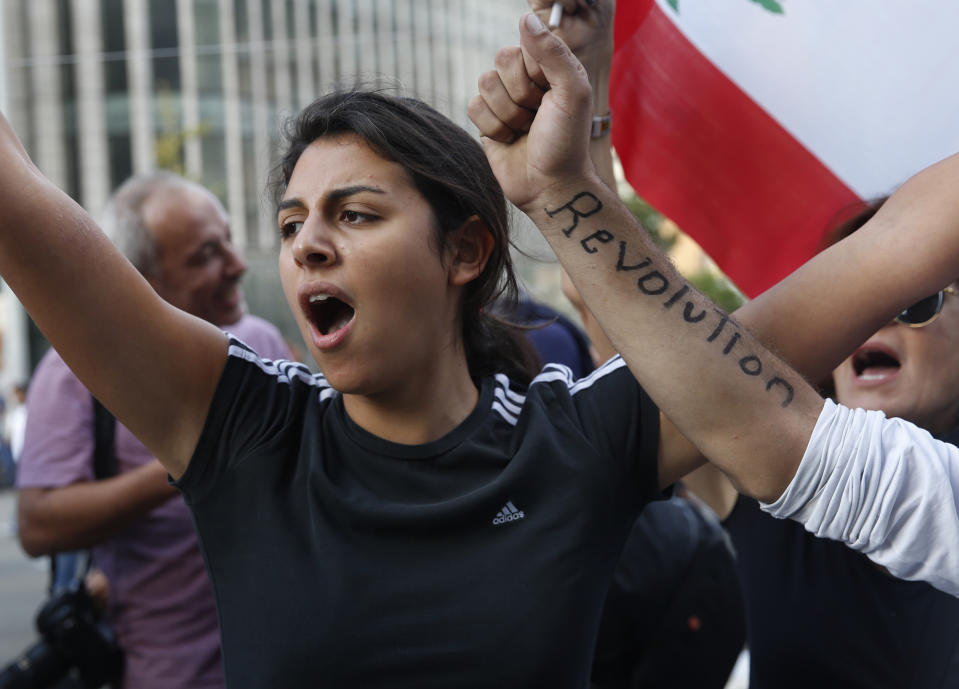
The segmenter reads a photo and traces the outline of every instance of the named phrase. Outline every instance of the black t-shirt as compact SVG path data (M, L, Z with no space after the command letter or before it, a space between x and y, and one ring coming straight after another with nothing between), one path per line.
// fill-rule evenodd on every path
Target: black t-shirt
M937 689L959 686L959 600L921 582L909 582L890 577L865 557L838 542L814 537L793 521L776 519L760 510L757 501L741 496L725 524L735 545L745 601L751 663L750 689L829 687L876 689Z
M478 407L458 428L432 443L414 446L394 444L365 432L347 417L340 395L300 365L263 362L235 340L194 458L179 484L192 510L216 594L227 679L230 689L342 687L586 687L601 607L620 550L641 506L659 496L656 472L658 412L618 358L577 383L560 367L547 366L527 390L516 389L504 376L482 381Z

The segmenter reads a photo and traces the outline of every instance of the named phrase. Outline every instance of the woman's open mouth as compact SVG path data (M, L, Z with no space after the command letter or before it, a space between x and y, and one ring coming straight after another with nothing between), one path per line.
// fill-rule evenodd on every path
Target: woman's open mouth
M301 285L298 296L301 312L308 323L310 331L309 339L318 350L329 350L337 347L347 339L355 322L356 311L350 296L335 284L323 281Z
M309 297L309 314L311 320L321 335L325 336L335 333L343 328L353 319L355 312L352 306L333 296L326 294L316 294Z
M884 348L865 346L857 350L853 357L852 364L857 380L864 382L878 382L888 380L896 376L902 365L894 351Z

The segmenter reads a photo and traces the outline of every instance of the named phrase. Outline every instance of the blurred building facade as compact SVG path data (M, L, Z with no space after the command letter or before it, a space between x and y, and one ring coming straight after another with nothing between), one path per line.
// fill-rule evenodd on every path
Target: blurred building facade
M333 85L393 86L425 100L470 130L465 108L480 74L491 67L496 48L516 41L516 22L527 4L521 0L155 0L2 0L6 113L39 168L96 217L112 190L131 173L163 168L176 170L215 191L231 215L235 242L244 249L252 267L246 289L252 309L293 332L275 274L275 253L278 239L264 193L280 122Z

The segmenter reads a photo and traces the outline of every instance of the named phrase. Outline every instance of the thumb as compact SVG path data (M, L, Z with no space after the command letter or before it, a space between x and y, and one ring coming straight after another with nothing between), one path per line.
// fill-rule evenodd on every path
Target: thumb
M562 98L580 96L584 92L589 96L590 88L585 69L562 40L550 31L534 13L526 13L520 23L521 44L526 58L540 68L551 89L557 92ZM535 69L532 65L527 65L531 75Z

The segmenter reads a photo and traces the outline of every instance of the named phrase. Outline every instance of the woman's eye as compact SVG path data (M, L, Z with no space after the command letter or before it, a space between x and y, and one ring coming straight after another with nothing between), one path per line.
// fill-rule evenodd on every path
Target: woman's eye
M302 226L303 222L287 222L280 225L280 231L281 239L285 239L296 233Z
M373 215L354 210L344 210L341 215L343 221L349 224L353 224L372 221L377 217Z

